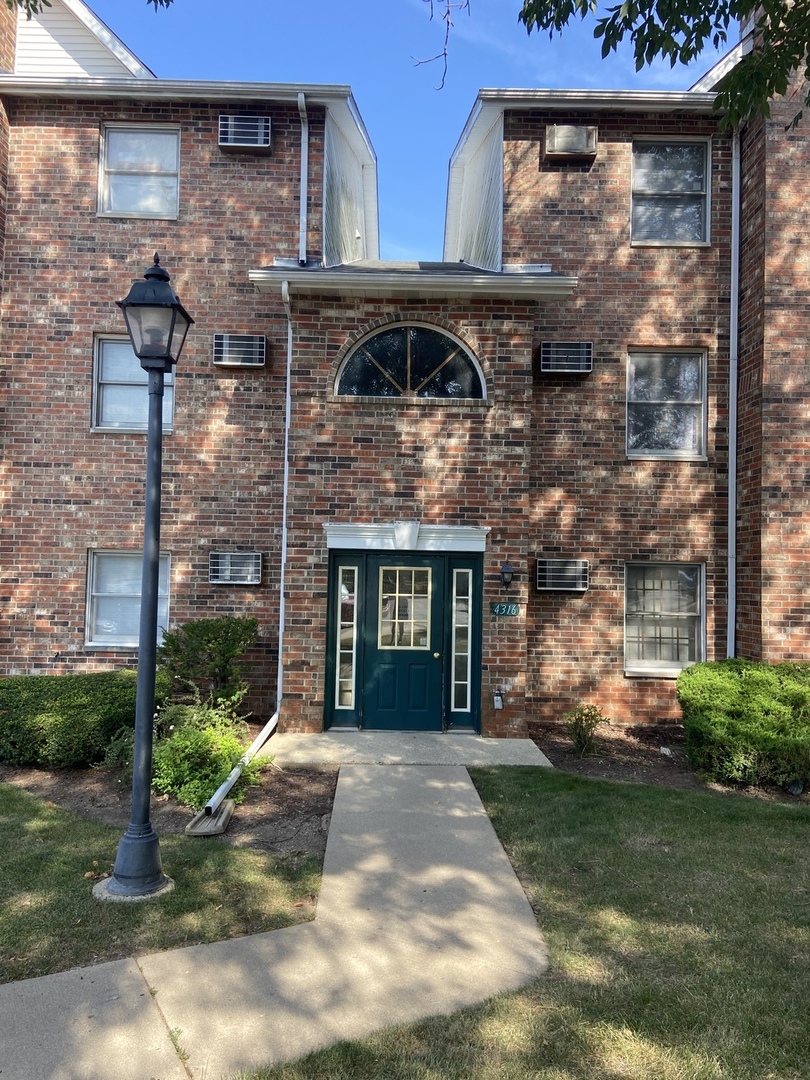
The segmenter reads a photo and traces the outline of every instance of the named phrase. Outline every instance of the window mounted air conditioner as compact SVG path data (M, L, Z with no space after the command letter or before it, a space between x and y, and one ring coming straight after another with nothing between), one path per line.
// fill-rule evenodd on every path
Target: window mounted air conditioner
M238 150L261 151L269 152L271 148L271 117L261 116L227 115L219 115L219 147L224 150Z
M262 575L262 552L217 552L211 551L209 555L209 582L213 584L242 584L249 585L261 583Z
M563 158L594 157L597 151L597 126L565 125L547 125L545 136L545 157Z
M586 591L589 586L589 560L568 560L537 558L537 591Z
M234 367L264 367L266 360L266 338L262 335L239 335L220 333L215 333L213 341L213 361L215 365Z
M593 344L589 342L542 342L540 346L540 373L557 373L580 374L590 373L593 368Z

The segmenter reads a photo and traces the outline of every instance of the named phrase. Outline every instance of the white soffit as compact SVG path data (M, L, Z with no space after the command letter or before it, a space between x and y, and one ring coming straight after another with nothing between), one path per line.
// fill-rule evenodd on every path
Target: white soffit
M381 524L328 523L323 526L326 533L327 549L456 552L485 552L489 527L428 525L413 521L401 521Z
M15 75L37 78L71 78L75 77L151 79L155 76L90 9L82 0L51 0L51 5L28 19L22 11L18 12L17 40Z

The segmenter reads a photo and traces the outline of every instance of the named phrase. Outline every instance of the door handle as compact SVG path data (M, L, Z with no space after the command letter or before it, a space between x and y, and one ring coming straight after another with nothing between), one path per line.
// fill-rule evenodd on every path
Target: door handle
M438 652L434 652L433 656L435 659L439 659L441 654Z

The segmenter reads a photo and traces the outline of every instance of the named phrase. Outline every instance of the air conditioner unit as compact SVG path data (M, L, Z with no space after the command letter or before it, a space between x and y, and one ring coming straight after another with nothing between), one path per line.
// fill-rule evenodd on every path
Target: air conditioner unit
M209 555L209 582L215 584L243 584L247 585L260 584L262 577L262 552L231 552L211 551Z
M546 126L545 151L545 157L594 157L597 151L597 126L565 125L558 124Z
M219 147L225 150L244 150L269 152L271 148L271 120L268 116L219 115Z
M589 342L541 342L540 349L540 373L557 373L580 374L590 373L593 368L593 344Z
M569 560L549 559L537 557L537 591L586 591L589 586L589 560Z
M266 360L266 338L262 335L240 335L220 333L215 333L213 340L213 361L215 365L235 367L264 367Z

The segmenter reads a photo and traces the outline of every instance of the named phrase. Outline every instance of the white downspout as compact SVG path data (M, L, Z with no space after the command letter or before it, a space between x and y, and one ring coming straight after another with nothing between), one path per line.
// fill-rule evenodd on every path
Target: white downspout
M293 325L288 280L283 280L281 286L281 295L287 318L287 343L284 438L283 459L282 525L281 538L280 592L279 611L278 650L277 691L277 710L280 709L283 692L283 643L285 628L286 600L286 571L288 536L289 457L289 446L291 422L291 379L293 340Z
M299 227L299 246L298 261L301 266L307 266L307 216L308 194L308 160L309 128L305 97L304 93L299 93L297 97L299 115L301 120L301 152Z
M739 130L734 129L732 143L732 182L730 331L729 346L729 422L728 441L729 445L728 488L728 560L727 571L728 591L726 656L733 657L736 653L736 619L737 597L736 579L737 567L737 522L738 416L740 261L740 222L741 216L740 143Z

